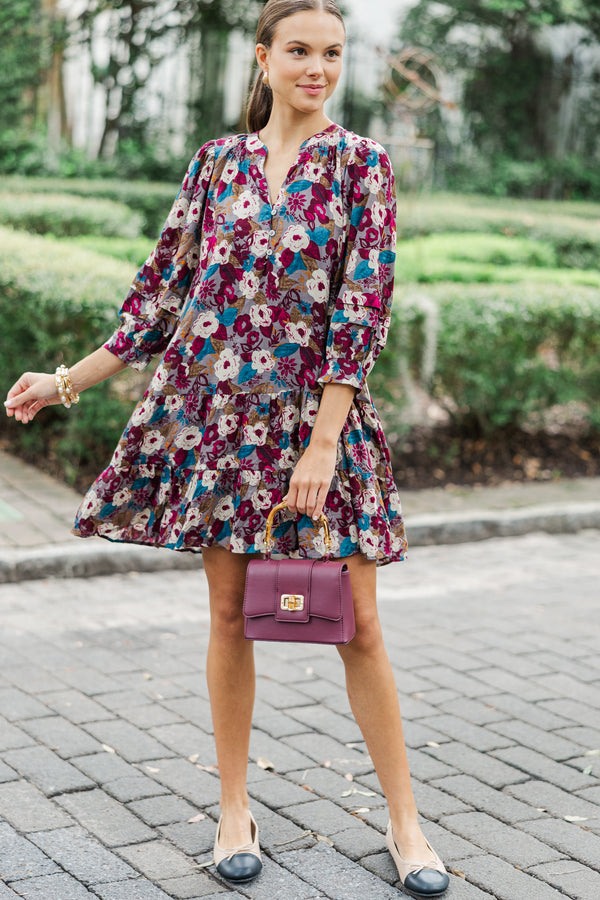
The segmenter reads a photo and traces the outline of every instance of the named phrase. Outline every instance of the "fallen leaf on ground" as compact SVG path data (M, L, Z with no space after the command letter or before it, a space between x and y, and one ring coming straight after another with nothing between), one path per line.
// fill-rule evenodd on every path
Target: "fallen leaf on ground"
M586 751L583 756L600 756L600 749L593 749Z
M574 816L566 815L565 814L564 819L569 822L579 822L586 821L591 817L586 817Z
M194 868L200 869L207 868L213 865L214 865L214 860L211 859L201 863L195 865Z
M428 741L426 744L427 746L435 748L439 748L440 746L440 744L434 741Z
M323 842L331 846L334 846L333 842L329 837L316 833L315 834L316 840L320 842Z
M206 815L202 813L199 813L186 821L189 823L195 823L206 819Z
M344 776L344 778L348 781L352 782L353 780L353 775L350 773L346 773Z
M147 766L145 766L145 769L150 773L156 773L160 772L160 769L155 767Z
M197 753L192 755L187 758L189 762L196 763L199 757L199 754Z
M371 811L369 807L362 807L358 808L349 810L350 814L365 814Z
M203 771L212 772L217 772L218 770L218 766L205 766L201 764L197 763L195 763L195 767L196 767Z
M461 870L452 868L450 871L453 874L458 877L466 880L466 874Z
M331 766L331 761L329 760L327 760L323 762L323 766L326 768L330 768Z
M308 785L306 784L304 784L300 787L307 791L312 792L314 793L314 789Z
M275 768L273 763L266 759L261 757L259 757L256 762L258 767L264 770L269 771L274 771Z
M102 749L109 753L114 754L116 753L115 749L106 744L102 744Z
M593 768L593 766L591 765L583 769L583 774L588 775L592 774Z

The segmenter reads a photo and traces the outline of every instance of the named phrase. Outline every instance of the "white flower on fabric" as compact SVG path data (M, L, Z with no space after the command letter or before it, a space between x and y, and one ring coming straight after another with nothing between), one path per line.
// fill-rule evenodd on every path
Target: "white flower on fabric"
M151 514L149 510L142 510L136 514L131 523L131 528L136 529L143 530L148 523L150 518L150 514Z
M201 479L203 487L212 488L217 483L218 479L218 472L215 470L204 470L202 474L202 479Z
M403 540L400 536L392 535L391 548L394 553L401 551L403 544Z
M298 225L292 225L287 229L282 238L281 242L284 247L296 253L308 247L310 243L310 239L304 228Z
M268 430L265 424L260 422L253 426L245 426L243 439L245 444L258 446L262 446L266 443L268 435Z
M231 454L220 457L217 463L217 466L219 470L231 471L237 468L239 464L237 459L235 455Z
M256 472L244 471L242 474L242 481L247 484L251 486L256 486L260 483L261 477L260 473Z
M400 497L396 493L392 492L390 495L388 500L390 511L399 514L402 512L401 505Z
M373 532L369 530L361 531L360 540L361 549L367 553L364 555L376 556L379 548L379 543L377 538Z
M334 198L331 202L330 207L334 223L338 228L344 227L346 217L345 217L341 200L340 198Z
M144 436L140 448L143 453L152 453L161 447L163 442L163 436L159 430L149 430Z
M379 505L377 498L374 493L373 493L363 496L361 504L362 511L369 516L374 515L378 511Z
M219 434L225 436L236 432L238 428L238 416L229 414L231 415L225 415L219 418L217 426Z
M317 401L313 400L309 400L304 407L302 413L304 420L310 425L314 424L319 410L319 405Z
M349 525L349 532L348 536L353 543L356 543L358 540L358 527L354 524Z
M219 501L214 511L214 517L219 520L226 521L230 519L235 514L235 509L231 498L225 497Z
M378 194L381 189L383 183L383 179L381 171L378 167L370 167L367 175L365 178L365 183L371 193Z
M361 260L360 256L357 250L353 250L348 258L346 266L346 271L347 275L352 275L359 264Z
M254 509L259 510L270 510L273 504L270 494L264 490L259 490L252 496L251 501Z
M250 191L246 189L233 204L232 207L233 213L239 218L254 218L258 213L260 209L260 202L257 196Z
M243 295L246 299L254 299L258 291L260 284L258 276L253 272L246 272L243 277L240 283L240 288Z
M121 489L113 494L112 499L112 503L116 508L126 503L131 497L131 491L128 489Z
M259 374L270 371L274 368L275 362L272 356L265 349L260 349L252 352L252 366L257 372Z
M312 276L307 282L306 287L308 292L313 299L323 302L327 300L329 293L329 280L327 275L322 269L318 269L313 272Z
M319 181L322 175L323 171L321 167L313 163L308 163L305 167L303 171L303 178L312 182L316 182Z
M224 240L216 245L213 251L213 256L216 263L224 265L228 263L231 252L231 246L228 241Z
M383 205L378 202L375 202L372 207L371 211L373 223L376 227L382 228L385 224L386 218L386 214L387 210Z
M267 253L269 245L269 236L265 231L259 230L253 234L250 246L251 253L256 257L259 258L265 257Z
M299 420L299 412L297 408L292 406L286 406L282 411L282 417L284 430L291 431L293 427Z
M134 411L131 418L131 423L136 426L149 422L156 408L156 403L149 399L138 405Z
M111 462L112 467L116 470L120 468L123 458L124 452L123 448L120 444L116 449L113 455Z
M201 173L199 181L201 182L205 182L209 180L212 174L214 162L209 159L204 165Z
M378 272L379 264L379 249L373 249L369 251L369 266L374 270L374 274Z
M168 411L173 412L177 411L183 407L184 403L183 396L176 394L174 395L168 395L165 399L165 407Z
M310 330L306 323L301 321L297 323L287 322L285 328L286 334L291 342L297 343L301 346L308 346L310 339Z
M236 162L230 159L225 166L222 173L221 178L222 181L227 184L230 184L236 176L238 172L238 167Z
M159 387L165 386L168 376L168 374L164 365L160 364L156 370L153 379L153 384Z
M282 451L280 458L282 468L292 468L296 466L297 460L297 455L293 449L289 447Z
M199 313L192 326L191 330L194 335L203 338L207 338L218 330L220 323L215 313L210 310L204 310Z
M182 195L180 195L173 205L169 214L166 225L171 228L176 228L180 227L182 222L187 215L189 204L189 200Z
M250 318L253 324L256 328L265 327L272 323L272 311L270 307L266 305L257 305L250 308Z
M94 515L99 512L104 505L105 501L101 498L94 494L87 499L83 505L81 514L83 518Z
M222 381L225 381L236 377L240 370L241 364L240 360L231 348L225 348L220 354L214 366L216 376Z
M199 444L201 440L198 429L192 426L188 426L181 429L175 436L174 443L177 448L189 450Z
M194 508L187 513L183 529L184 532L187 532L198 525L202 520L202 516L199 510Z
M246 548L245 542L239 536L232 535L230 538L230 548L233 553L244 553Z

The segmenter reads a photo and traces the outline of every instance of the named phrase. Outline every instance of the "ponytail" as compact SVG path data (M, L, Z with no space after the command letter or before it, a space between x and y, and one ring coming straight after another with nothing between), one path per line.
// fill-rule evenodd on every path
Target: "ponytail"
M273 97L271 88L264 81L262 72L260 69L258 75L253 87L250 97L247 114L247 129L249 133L257 132L265 127L270 117L273 103Z

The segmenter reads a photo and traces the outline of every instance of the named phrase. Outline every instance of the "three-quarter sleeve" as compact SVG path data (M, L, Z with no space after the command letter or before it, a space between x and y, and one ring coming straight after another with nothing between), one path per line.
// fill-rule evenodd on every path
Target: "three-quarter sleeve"
M396 252L396 203L394 177L389 158L383 149L372 142L364 142L355 151L346 168L347 195L350 199L348 233L341 265L341 276L332 284L325 360L318 379L320 383L345 383L361 389L387 339L390 322Z
M120 310L120 326L103 346L133 368L141 370L148 364L152 357L163 352L167 347L176 329L182 307L199 261L203 211L214 165L214 144L210 142L201 148L191 161L179 192L168 216L155 249L138 272Z

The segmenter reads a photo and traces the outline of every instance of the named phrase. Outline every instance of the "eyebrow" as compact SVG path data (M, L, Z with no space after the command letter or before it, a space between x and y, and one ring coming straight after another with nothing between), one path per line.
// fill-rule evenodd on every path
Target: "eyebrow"
M302 41L298 40L291 40L287 42L286 46L293 45L291 44L299 45L306 48L310 49L310 45ZM343 47L343 44L337 42L325 48L327 50L340 47Z

